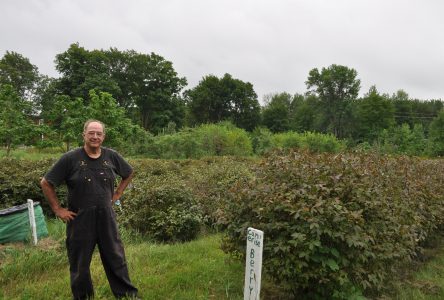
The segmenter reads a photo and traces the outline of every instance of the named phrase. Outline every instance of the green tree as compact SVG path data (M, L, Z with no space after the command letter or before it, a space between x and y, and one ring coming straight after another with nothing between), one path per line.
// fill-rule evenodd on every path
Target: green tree
M291 122L291 129L298 132L313 131L323 131L324 125L324 117L321 112L322 104L317 96L313 95L295 95L293 100L291 104L291 114L290 118Z
M421 156L419 155L424 155L427 147L427 140L425 136L425 131L423 125L419 123L415 124L411 132L410 140L410 144L407 150L407 154L412 155Z
M370 143L377 138L382 130L389 128L395 124L393 103L383 95L379 94L375 86L372 86L364 97L364 98L356 102L355 121L355 138L361 141L366 141Z
M39 82L40 76L37 67L30 62L29 59L16 52L7 51L0 61L0 85L11 85L14 89L20 98L31 100L32 97Z
M408 93L407 93L403 90L399 90L394 94L392 95L391 99L394 105L395 109L395 115L397 125L401 125L406 123L413 127L412 108L412 101L410 101Z
M268 128L271 132L275 133L280 132L284 132L290 130L290 111L292 99L291 95L287 93L282 93L269 96L271 99L267 101L265 106L262 111L262 125Z
M131 89L133 92L134 101L138 108L140 113L142 127L156 133L161 131L170 122L174 122L179 127L181 127L185 116L185 104L180 96L180 92L186 84L186 79L179 77L171 62L152 52L150 55L133 53L130 59L129 73L129 77L132 78L133 85Z
M6 148L7 156L9 156L11 149L15 146L25 143L29 143L33 136L35 127L32 120L24 113L29 110L29 103L22 99L20 97L12 85L5 84L0 86L0 105L2 108L0 111L0 140Z
M333 133L336 137L341 138L344 136L344 125L347 111L346 109L351 100L356 99L360 89L360 80L356 78L358 73L353 69L343 66L333 64L329 68L324 68L320 71L316 68L311 70L306 84L310 94L311 93L318 96L323 105L323 111L327 124L326 131Z
M56 70L62 75L57 82L58 94L69 95L72 99L81 98L86 102L89 98L89 90L94 89L108 92L112 94L116 94L120 93L119 86L111 77L108 59L103 50L97 50L89 51L80 46L76 43L71 45L67 51L57 55L55 60L56 66Z
M238 127L251 131L260 123L260 106L255 92L251 83L245 82L238 79L234 79L230 74L226 74L220 79L213 75L205 76L196 87L186 92L187 106L189 110L189 114L192 125L207 123L215 123L226 120L230 121Z
M437 117L437 116L444 106L443 101L439 100L424 100L412 99L412 123L418 124L422 125L426 134L428 133L428 129L433 119Z
M89 118L102 120L106 125L106 136L105 145L113 147L120 147L126 144L129 148L130 143L135 143L138 136L143 134L145 131L140 127L133 124L131 120L126 115L124 109L118 106L117 101L113 98L111 94L104 92L98 92L91 90L89 95L90 103L86 110L86 114Z
M57 82L57 93L67 95L72 98L81 97L87 105L89 98L89 91L93 89L99 91L107 92L115 98L119 106L125 108L126 114L146 129L154 132L158 132L172 121L179 127L183 124L185 113L185 104L179 95L186 83L186 79L178 76L171 63L157 54L141 54L131 50L122 52L112 47L109 51L99 50L88 51L76 44L72 44L68 50L56 56L56 67L62 76Z
M136 144L145 138L147 134L141 127L132 123L131 119L127 117L123 108L119 107L115 99L109 93L90 90L88 100L89 105L85 106L81 98L72 99L68 96L64 95L57 96L50 111L45 112L45 122L51 125L52 133L47 133L47 137L56 141L63 142L66 147L66 151L70 150L72 145L79 146L82 142L83 123L88 119L98 119L105 123L106 127L106 136L105 145L112 147L121 148L125 147L126 152L131 152L129 148Z
M46 132L45 138L51 140L57 144L63 142L67 152L71 149L73 144L76 146L80 144L82 140L81 134L83 131L83 124L88 117L86 108L83 102L83 99L79 98L72 99L68 96L64 95L57 95L55 97L50 110L44 112L42 116L46 123L50 124L50 128L53 132Z
M34 100L34 110L38 111L40 116L44 116L46 112L51 110L54 104L54 102L58 95L57 86L56 88L57 83L57 79L53 78L43 75L36 90L36 94Z
M444 110L441 110L441 111L436 118L434 118L430 125L429 132L429 138L428 151L430 155L435 156L443 156L444 154Z
M379 146L382 151L386 153L397 154L411 155L415 155L419 156L425 154L426 149L427 145L427 139L425 138L424 129L421 124L415 124L413 128L410 128L409 124L405 123L400 126L394 126L388 129L382 130L379 136L377 141L373 144Z

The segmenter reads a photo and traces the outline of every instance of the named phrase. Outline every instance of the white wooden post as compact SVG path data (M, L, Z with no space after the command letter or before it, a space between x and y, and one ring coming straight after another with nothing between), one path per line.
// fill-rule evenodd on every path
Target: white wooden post
M263 231L262 231L249 227L247 231L247 239L246 262L245 276L244 295L244 300L259 300L261 283L262 256L263 248L263 239L264 235Z
M33 242L35 246L37 243L37 233L36 226L34 209L34 205L33 200L29 199L27 201L28 207L28 211L30 226L31 227Z

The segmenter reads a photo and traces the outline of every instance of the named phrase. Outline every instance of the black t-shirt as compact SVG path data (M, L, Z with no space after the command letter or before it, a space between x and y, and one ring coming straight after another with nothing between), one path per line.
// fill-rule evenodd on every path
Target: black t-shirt
M76 211L79 209L94 206L106 206L111 205L111 201L117 176L125 179L130 176L132 172L132 168L116 151L102 147L100 157L95 159L89 157L86 153L83 146L66 153L56 162L45 176L46 180L55 187L65 182L68 188L68 205L70 210Z

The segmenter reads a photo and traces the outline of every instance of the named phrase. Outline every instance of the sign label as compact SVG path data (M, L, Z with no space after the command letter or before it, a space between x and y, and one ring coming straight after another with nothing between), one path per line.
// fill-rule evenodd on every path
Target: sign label
M249 227L247 230L247 239L246 262L245 278L244 295L244 300L259 300L261 281L262 258L263 246L263 237L264 235L262 231Z

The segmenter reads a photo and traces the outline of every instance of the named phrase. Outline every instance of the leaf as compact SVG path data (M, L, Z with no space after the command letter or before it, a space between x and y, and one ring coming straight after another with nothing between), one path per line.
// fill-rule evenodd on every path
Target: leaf
M339 266L336 261L332 259L328 259L326 263L330 268L331 270L335 271L339 270Z

